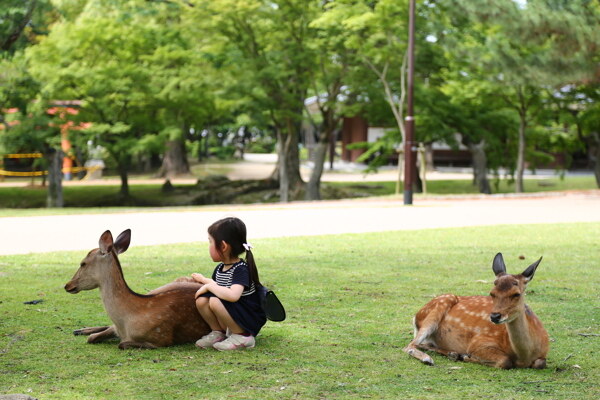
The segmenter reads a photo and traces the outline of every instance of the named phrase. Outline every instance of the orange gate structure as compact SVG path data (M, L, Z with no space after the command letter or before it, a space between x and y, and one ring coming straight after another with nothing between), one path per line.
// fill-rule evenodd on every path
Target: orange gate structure
M65 155L63 158L62 169L63 175L65 180L70 180L74 174L83 171L87 171L80 161L76 159L69 136L70 131L85 129L89 127L91 123L81 123L77 124L67 119L67 115L77 115L79 112L80 101L74 100L72 101L54 101L52 106L47 110L47 114L57 116L61 121L65 121L59 124L61 136L61 148ZM5 176L22 177L31 177L47 175L48 171L35 169L33 162L29 171L17 170L8 170L5 165L0 165L0 180ZM12 154L5 154L0 160L0 164L7 164L4 160L21 159L35 159L43 157L42 153L16 153ZM3 111L8 114L15 113L19 110L12 108ZM8 124L13 125L20 123L19 121L12 121ZM0 131L4 129L4 126L0 125ZM22 167L16 169L27 169ZM74 166L77 162L78 166Z

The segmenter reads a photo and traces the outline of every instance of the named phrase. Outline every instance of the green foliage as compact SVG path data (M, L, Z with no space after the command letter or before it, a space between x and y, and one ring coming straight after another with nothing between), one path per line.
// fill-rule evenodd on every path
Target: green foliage
M193 141L197 151L205 146L194 132L238 129L242 125L287 138L297 139L306 96L319 94L325 113L312 121L321 127L336 126L341 115L365 117L372 125L397 128L383 141L373 144L365 158L375 161L374 168L402 141L403 119L403 66L406 50L408 1L388 0L293 1L283 2L217 0L206 2L126 0L4 0L0 16L0 83L0 124L6 125L8 109L19 108L18 118L31 115L31 101L81 100L80 114L72 120L92 123L92 129L71 134L71 141L84 150L88 139L106 148L111 160L124 174L136 159L158 159L168 141ZM600 115L597 76L600 12L597 1L470 2L446 0L417 2L415 92L416 139L420 142L442 141L456 146L454 134L461 133L463 144L484 143L490 169L514 168L517 158L519 117L526 122L526 159L534 167L556 153L568 159L577 152L588 152L588 159L594 161ZM16 130L2 140L6 149L56 147L55 134L29 135L27 146ZM39 126L44 117L39 113L18 129L31 133L26 124ZM290 143L287 150L295 156L297 145ZM230 148L214 151L228 154Z
M235 147L231 145L222 145L218 146L210 147L209 150L210 154L216 157L217 159L222 160L227 160L232 158L235 152Z
M49 26L57 20L58 16L50 0L3 0L0 12L0 57L14 54L26 47L36 43L42 36L46 34Z
M398 130L386 130L383 136L371 143L367 142L359 142L348 145L347 148L351 150L354 149L363 149L366 151L358 157L357 161L368 163L367 172L376 172L381 166L389 165L391 156L396 152L400 142L400 135Z
M68 294L62 288L75 271L86 252L70 252L0 257L0 281L2 285L0 340L3 393L25 393L38 398L69 399L176 398L345 399L374 398L462 399L486 396L493 399L517 398L528 399L590 399L599 397L600 361L590 355L600 351L597 336L600 326L596 317L598 274L600 255L596 240L600 231L598 223L522 226L504 226L271 239L253 240L262 280L277 292L287 309L288 319L282 323L266 323L253 350L228 353L198 350L192 344L154 350L118 350L116 341L93 345L85 344L85 337L71 335L72 329L109 323L97 291ZM435 367L424 366L401 350L412 338L411 320L415 312L435 295L451 292L464 295L487 295L494 279L490 262L497 251L503 252L509 272L519 272L541 255L545 257L528 289L527 303L542 320L551 337L547 370L526 369L503 371L475 364L458 363L434 354ZM120 257L125 276L132 289L142 293L192 272L210 273L213 267L207 255L207 244L189 244L131 248ZM34 305L22 304L38 298L45 301ZM33 268L42 279L31 279ZM343 264L331 254L343 254ZM373 262L373 254L386 254Z
M47 103L42 101L26 103L26 109L11 115L11 119L17 123L13 125L0 136L0 142L7 151L14 152L41 152L45 154L50 152L54 149L60 148L60 135L59 128L60 120L47 114Z
M246 152L251 153L265 153L267 154L275 152L275 146L276 144L273 138L269 137L258 137L257 139L251 140L247 147Z

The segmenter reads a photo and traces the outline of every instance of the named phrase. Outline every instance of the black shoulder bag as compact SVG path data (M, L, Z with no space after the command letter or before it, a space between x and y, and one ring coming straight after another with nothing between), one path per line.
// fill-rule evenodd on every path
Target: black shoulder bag
M261 298L262 306L265 312L267 318L271 321L277 322L284 321L286 317L286 313L284 308L282 304L277 297L273 291L261 285L258 290Z

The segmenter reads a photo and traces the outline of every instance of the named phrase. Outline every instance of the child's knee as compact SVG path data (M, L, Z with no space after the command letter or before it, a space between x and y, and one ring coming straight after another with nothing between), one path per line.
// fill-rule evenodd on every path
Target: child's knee
M209 303L209 298L205 297L198 297L196 300L196 306L199 310L206 307Z
M209 307L214 311L220 309L223 307L222 303L218 297L211 297L208 299Z

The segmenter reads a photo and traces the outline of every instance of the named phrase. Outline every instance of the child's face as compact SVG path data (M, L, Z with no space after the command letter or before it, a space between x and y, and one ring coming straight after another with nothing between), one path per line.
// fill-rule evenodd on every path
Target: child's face
M222 256L220 252L220 250L216 243L214 239L211 235L208 236L209 244L209 253L211 257L214 262L218 262L222 261Z

